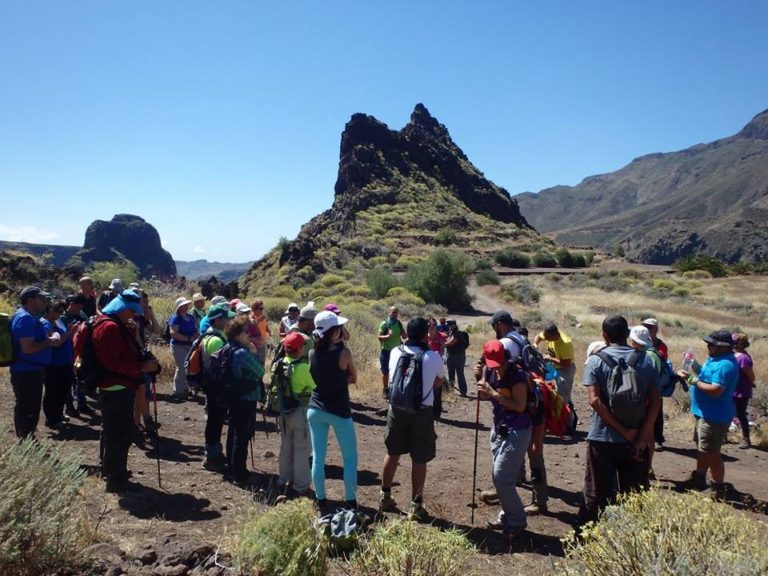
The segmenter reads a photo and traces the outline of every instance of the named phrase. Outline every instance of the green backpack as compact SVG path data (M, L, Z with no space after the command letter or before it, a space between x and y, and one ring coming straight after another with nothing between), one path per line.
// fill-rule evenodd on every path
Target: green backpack
M11 331L11 318L8 314L0 314L0 367L8 367L12 362L14 358L14 352Z
M267 415L275 417L286 414L298 408L300 404L298 399L294 398L291 389L291 379L293 364L280 359L272 364L270 383L266 385L265 393L264 410Z

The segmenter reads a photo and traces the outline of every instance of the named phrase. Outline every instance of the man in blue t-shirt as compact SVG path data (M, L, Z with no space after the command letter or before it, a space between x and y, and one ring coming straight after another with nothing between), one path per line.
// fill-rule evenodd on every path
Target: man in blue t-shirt
M724 493L724 464L720 454L721 448L727 437L728 429L735 413L732 396L739 379L739 366L733 351L732 333L723 330L714 332L702 339L707 343L709 357L702 367L694 362L691 368L696 377L683 369L678 372L679 376L686 379L689 387L691 399L691 412L696 418L695 440L697 444L697 465L687 482L693 487L699 489L705 489L707 469L711 472L712 478L711 491L715 497L722 497Z
M617 492L624 493L648 486L649 458L648 439L652 437L653 427L661 402L658 373L650 357L642 351L635 351L626 344L630 331L626 319L621 316L609 316L602 322L602 336L607 345L602 351L589 357L583 372L582 383L588 387L589 403L593 410L587 438L587 452L583 499L578 520L579 525L596 520L600 511L614 499ZM612 364L621 366L622 362L634 367L636 384L634 390L639 400L636 405L642 409L632 413L632 421L628 421L629 412L620 417L618 397L612 394L611 380L613 369Z
M14 352L14 359L10 366L11 382L15 397L14 418L15 431L18 439L34 435L39 419L46 366L51 363L51 348L61 346L61 336L57 333L47 336L40 319L43 312L46 308L49 295L37 286L31 286L22 290L20 297L21 306L11 318L11 333Z

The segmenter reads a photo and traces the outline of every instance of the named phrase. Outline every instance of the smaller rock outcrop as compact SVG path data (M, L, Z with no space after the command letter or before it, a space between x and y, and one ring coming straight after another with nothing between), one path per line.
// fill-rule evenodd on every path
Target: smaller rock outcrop
M109 221L96 220L87 228L83 248L70 259L70 264L86 266L94 262L108 262L125 260L134 263L143 277L156 276L162 278L176 276L176 265L170 253L162 248L160 237L156 229L139 216L124 214L117 214Z

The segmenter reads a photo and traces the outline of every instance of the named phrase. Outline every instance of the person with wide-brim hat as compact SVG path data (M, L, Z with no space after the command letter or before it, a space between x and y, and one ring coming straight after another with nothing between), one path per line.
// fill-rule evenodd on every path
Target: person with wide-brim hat
M192 305L189 311L194 318L199 333L200 331L200 323L207 313L205 306L206 304L206 298L202 293L198 292L191 297Z
M194 317L188 313L192 301L184 297L178 297L174 305L175 312L168 321L171 335L171 349L176 365L173 381L173 396L177 399L185 399L189 390L184 364L191 345L197 339L198 331Z

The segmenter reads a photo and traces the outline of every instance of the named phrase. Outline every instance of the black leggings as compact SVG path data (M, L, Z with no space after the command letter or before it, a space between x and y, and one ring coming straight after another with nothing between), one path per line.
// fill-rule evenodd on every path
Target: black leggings
M750 437L750 433L747 410L748 405L750 398L734 398L734 403L736 411L736 416L740 422L743 438L749 441Z

